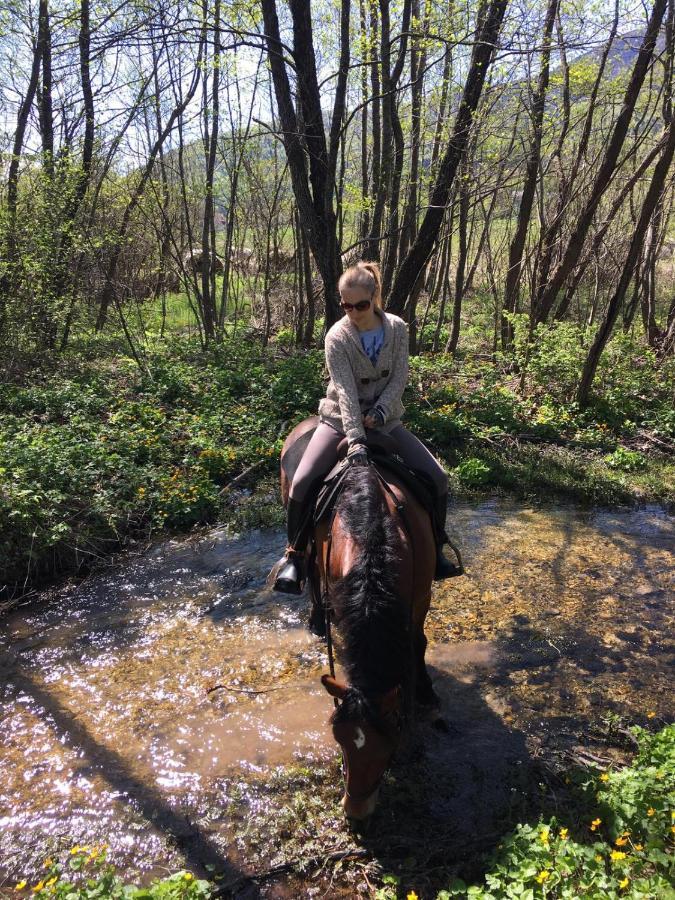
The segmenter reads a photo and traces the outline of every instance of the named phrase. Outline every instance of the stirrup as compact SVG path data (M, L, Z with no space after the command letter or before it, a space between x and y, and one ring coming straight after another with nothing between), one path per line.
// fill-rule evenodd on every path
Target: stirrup
M274 590L281 593L301 595L304 590L304 574L303 570L304 554L294 550L293 548L287 548L286 552L277 565L277 570L273 586Z
M446 558L442 551L442 546L437 547L435 569L433 580L438 581L444 580L448 578L460 576L464 574L463 566L454 564Z

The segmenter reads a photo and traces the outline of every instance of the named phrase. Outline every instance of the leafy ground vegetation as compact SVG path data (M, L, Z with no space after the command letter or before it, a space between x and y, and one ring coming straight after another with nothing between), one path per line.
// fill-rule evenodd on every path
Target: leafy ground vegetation
M299 420L315 412L324 388L323 354L317 350L298 352L288 347L282 334L264 350L255 334L242 331L207 351L185 337L148 349L142 370L113 338L90 340L34 370L27 387L25 373L0 385L0 576L2 604L60 574L82 572L136 538L226 520L238 528L282 522L275 481L283 437ZM571 399L584 341L576 326L563 323L540 328L526 354L504 357L422 355L413 359L406 403L408 425L443 458L456 493L507 491L521 496L571 498L579 501L609 503L648 501L671 503L675 497L675 466L673 462L675 365L670 357L659 368L653 354L628 336L616 337L601 360L595 403L581 413Z
M559 898L594 900L650 900L673 897L673 847L675 843L675 798L672 787L675 777L675 725L655 733L635 726L631 731L638 748L631 765L607 771L577 769L566 772L556 799L556 816L544 816L508 831L492 854L482 858L477 866L483 874L474 878L453 878L447 889L428 891L418 883L424 879L414 874L416 860L410 860L411 875L371 874L371 895L378 900L473 898L477 900L540 900ZM105 848L74 846L65 859L48 858L44 862L44 877L34 885L22 880L14 886L14 897L30 896L43 900L54 897L72 900L90 900L97 897L136 900L194 900L223 895L223 887L183 870L142 888L127 884L106 860ZM289 833L304 833L312 816L322 817L322 809L313 808L305 790L287 807L285 827ZM308 863L298 860L300 875ZM275 840L268 827L266 840ZM255 822L251 837L255 842Z

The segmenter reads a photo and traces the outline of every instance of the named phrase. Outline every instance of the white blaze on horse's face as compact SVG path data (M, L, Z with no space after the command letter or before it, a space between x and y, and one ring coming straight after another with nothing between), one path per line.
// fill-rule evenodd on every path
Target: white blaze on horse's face
M359 727L355 728L356 736L354 742L358 750L362 749L366 742L366 738L363 730Z

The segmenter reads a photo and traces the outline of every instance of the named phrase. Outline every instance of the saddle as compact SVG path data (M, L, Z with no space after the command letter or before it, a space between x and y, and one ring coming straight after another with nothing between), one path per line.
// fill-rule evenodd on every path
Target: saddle
M396 441L388 435L372 431L366 433L367 443L371 464L375 465L386 482L392 476L403 484L420 503L433 520L434 510L433 503L434 491L432 482L425 473L407 466L397 451ZM342 484L350 466L346 456L347 442L345 438L338 447L338 461L331 471L324 477L313 507L313 520L315 525L325 519L330 517L336 501L341 492Z
M420 503L433 520L434 512L433 507L434 489L430 478L423 472L408 467L398 453L398 446L396 440L388 434L369 429L366 433L367 447L371 460L386 480L388 476L398 478ZM307 515L316 524L330 516L336 500L340 493L343 480L350 465L346 459L347 441L345 437L338 447L338 462L322 479L318 480L314 490L315 499L311 508L307 510ZM306 448L319 422L318 416L306 419L303 423L302 432L291 446L287 448L282 460L282 467L290 484Z

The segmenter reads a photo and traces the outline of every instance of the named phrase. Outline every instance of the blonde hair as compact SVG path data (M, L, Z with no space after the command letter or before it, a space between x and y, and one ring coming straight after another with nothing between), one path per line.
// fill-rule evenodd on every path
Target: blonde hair
M338 289L349 288L361 288L372 294L374 307L382 310L382 279L379 266L376 262L362 260L345 270L339 280Z

